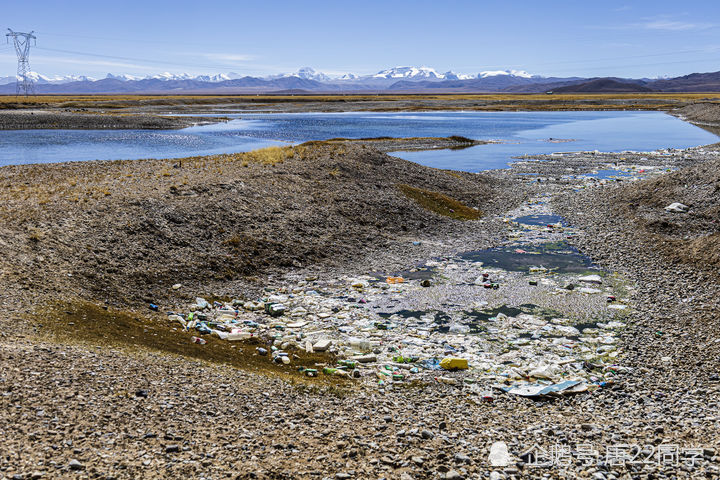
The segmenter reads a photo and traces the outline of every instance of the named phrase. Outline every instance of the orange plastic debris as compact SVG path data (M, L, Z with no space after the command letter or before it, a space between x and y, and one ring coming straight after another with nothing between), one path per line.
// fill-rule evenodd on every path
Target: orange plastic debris
M389 276L388 278L387 276L386 282L389 284L397 284L402 283L404 282L404 278L400 277L395 277Z

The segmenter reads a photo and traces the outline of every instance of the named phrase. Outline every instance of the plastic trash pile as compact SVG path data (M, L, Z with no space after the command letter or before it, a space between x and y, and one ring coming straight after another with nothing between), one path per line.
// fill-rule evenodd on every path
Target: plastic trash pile
M211 335L230 342L259 338L258 355L267 355L269 360L292 368L293 352L328 352L328 362L302 371L309 376L332 375L372 382L384 388L408 380L464 385L487 401L492 401L490 390L528 397L544 397L591 391L618 380L627 369L619 362L618 335L624 329L628 308L622 300L630 290L622 281L601 272L556 272L553 265L532 265L534 253L518 245L513 254L529 257L527 269L510 271L458 256L432 260L414 271L391 277L368 275L330 279L288 277L283 285L267 290L263 298L212 303L198 297L187 314L172 314L168 318L192 334L195 342ZM510 220L507 227L522 240L544 241L562 239L573 233L562 225L534 226L520 225ZM542 202L535 202L521 213L543 211Z

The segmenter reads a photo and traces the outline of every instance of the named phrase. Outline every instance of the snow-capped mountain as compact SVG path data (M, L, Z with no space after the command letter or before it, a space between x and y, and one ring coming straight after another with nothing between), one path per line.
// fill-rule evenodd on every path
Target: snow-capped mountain
M302 67L295 73L291 75L300 78L308 80L313 80L323 82L327 82L332 80L331 77L321 72L319 72L310 67Z
M29 72L28 77L35 83L39 85L46 84L60 84L81 81L95 81L96 79L91 77L75 75L57 76L48 76L40 74L36 72ZM0 85L6 85L11 83L15 83L18 79L17 77L13 75L14 76L0 77Z
M484 71L479 73L476 78L485 78L497 76L510 76L524 78L533 78L534 76L525 71L519 70L498 70L494 71Z
M292 73L259 77L267 80L286 79L295 78L337 85L342 84L344 88L352 87L379 88L386 87L397 81L423 81L466 80L491 77L499 75L524 78L532 78L530 74L524 71L514 70L483 71L476 75L461 74L450 71L441 74L431 67L398 66L382 70L374 74L364 75L349 73L339 76L333 76L316 70L310 67L303 67ZM108 73L105 79L118 80L124 82L147 80L174 81L190 81L216 83L243 78L244 76L234 72L214 74L193 75L186 73L176 73L164 72L153 75L140 76L122 73L116 74ZM91 77L75 75L55 76L42 75L36 72L31 72L30 77L37 84L61 84L75 82L91 82L97 80ZM17 81L15 76L0 77L0 85L5 85Z
M115 75L109 72L105 78L107 79L111 79L123 81L133 81L140 80L144 77L130 75L128 74L121 74Z
M302 79L323 82L329 82L335 79L332 77L322 72L317 71L310 67L303 67L292 73L287 73L275 75L271 75L264 78L271 79L290 78L294 77Z
M432 68L426 67L398 66L383 70L373 75L373 78L398 79L420 79L424 80L433 79L441 79L442 77L439 73Z
M474 91L478 92L503 91L509 88L526 88L533 89L532 84L553 83L561 80L572 81L576 79L560 79L535 76L521 70L489 70L474 74L457 73L451 70L441 74L432 67L396 66L371 74L348 73L341 75L331 75L305 66L292 73L261 77L242 75L234 72L197 75L193 74L164 72L153 75L141 76L121 73L109 74L100 80L82 76L47 76L34 73L30 75L41 93L109 93L146 92L151 93L174 92L202 92L247 93L301 91L328 92L406 91L410 92L429 91ZM14 90L15 76L0 78L1 92Z
M442 74L443 79L448 80L468 80L474 78L476 78L472 75L464 74L459 74L452 71L449 71Z

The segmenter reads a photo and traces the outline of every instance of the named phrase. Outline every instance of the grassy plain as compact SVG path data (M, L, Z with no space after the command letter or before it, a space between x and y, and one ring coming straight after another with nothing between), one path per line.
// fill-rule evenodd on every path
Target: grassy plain
M243 106L255 109L261 106L300 105L315 104L334 105L333 110L338 109L338 105L346 105L349 110L419 110L458 109L483 110L621 110L629 109L646 110L663 110L697 102L720 102L720 95L716 93L644 93L640 94L485 94L387 95L383 94L343 95L226 95L222 96L200 95L43 95L28 97L0 96L0 108L13 109L21 108L114 109L128 109L142 107L170 107L228 105Z

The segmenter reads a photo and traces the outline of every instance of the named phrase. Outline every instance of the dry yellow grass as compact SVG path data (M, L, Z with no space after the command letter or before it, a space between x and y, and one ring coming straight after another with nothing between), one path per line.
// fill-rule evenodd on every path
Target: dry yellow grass
M447 103L460 102L481 102L485 106L502 106L503 102L526 103L531 109L533 104L562 106L566 104L587 102L588 107L621 109L626 108L660 108L659 101L666 101L673 104L680 102L690 102L708 99L708 95L714 96L715 101L718 94L700 93L639 93L637 94L559 94L555 95L537 94L443 94L429 95L423 94L409 95L228 95L224 96L204 95L38 95L25 98L12 95L0 96L0 108L4 105L11 105L19 107L61 106L69 108L78 108L82 107L111 109L147 105L164 105L237 103L241 104L276 103L355 102L359 103L368 102L393 103L408 102L412 103L433 102ZM615 105L612 101L636 101L636 104Z
M284 162L286 160L292 158L295 154L295 149L292 147L283 147L273 146L248 152L243 155L243 158L248 161L262 164L271 165Z

